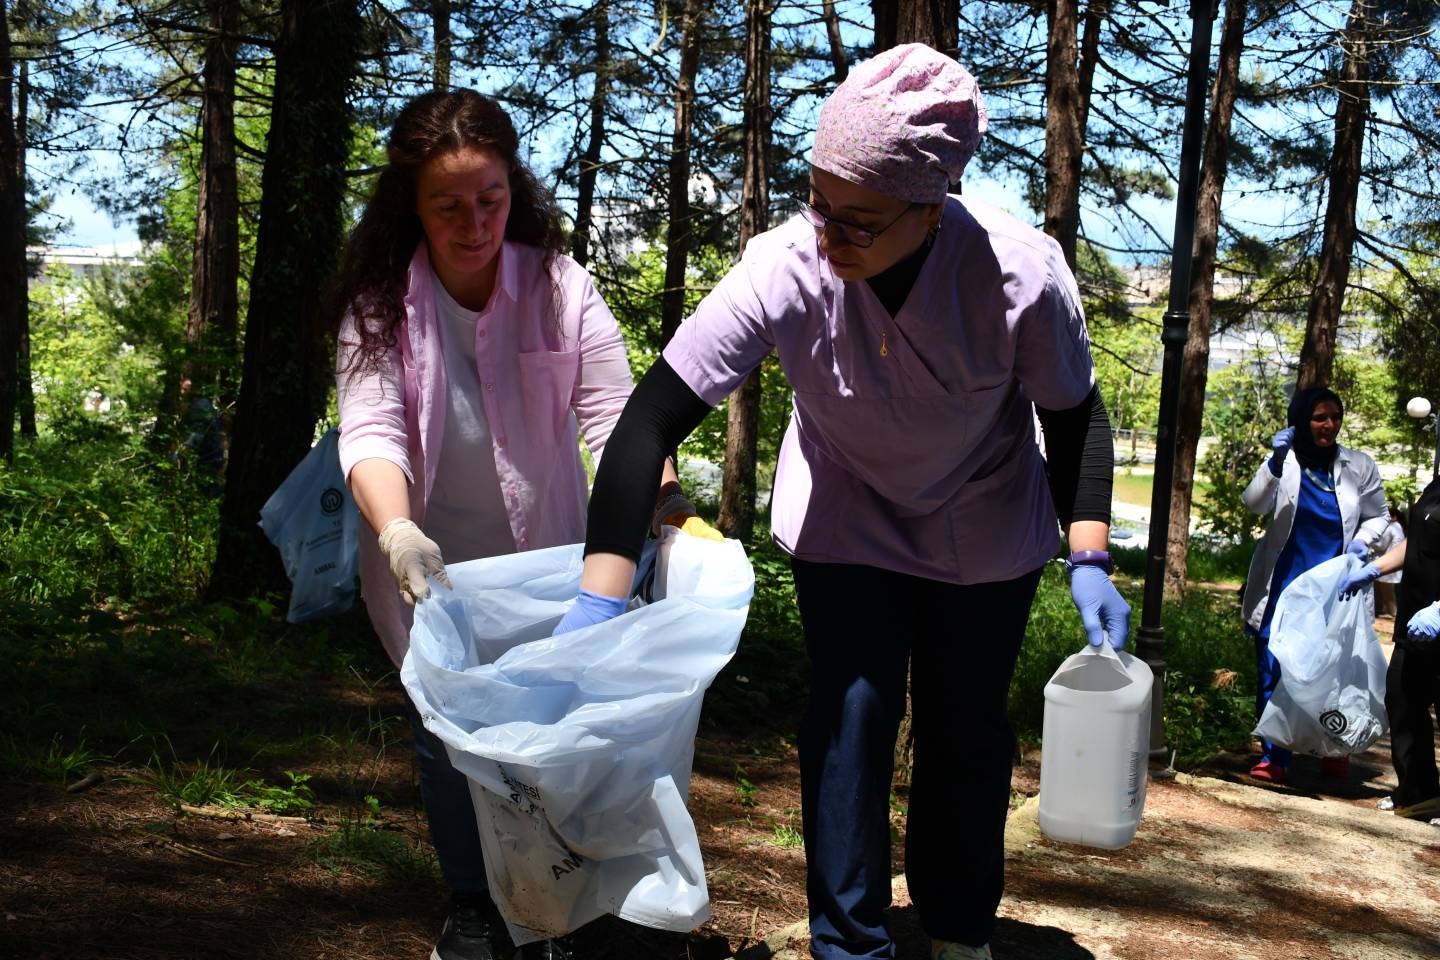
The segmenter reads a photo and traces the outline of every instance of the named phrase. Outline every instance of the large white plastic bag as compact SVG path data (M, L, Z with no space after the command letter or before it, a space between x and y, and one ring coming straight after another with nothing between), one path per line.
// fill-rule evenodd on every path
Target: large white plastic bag
M1296 751L1320 757L1343 756L1363 752L1384 734L1389 725L1384 706L1386 663L1374 631L1369 608L1361 595L1339 600L1338 588L1349 572L1364 565L1356 558L1347 554L1327 561L1299 575L1280 595L1272 622L1269 649L1280 665L1280 680L1253 733Z
M353 606L358 568L359 513L341 470L338 453L339 428L329 430L292 471L262 507L259 524L272 543L280 550L284 567L293 584L286 620L295 623L341 613Z
M708 898L698 840L685 805L703 691L735 652L753 590L753 572L738 541L707 542L667 529L650 589L655 599L605 623L550 639L550 632L577 595L583 547L574 545L456 564L447 568L454 590L440 588L418 606L401 677L426 726L446 744L452 762L471 782L491 892L517 944L562 935L607 912L663 930L689 931L709 918Z

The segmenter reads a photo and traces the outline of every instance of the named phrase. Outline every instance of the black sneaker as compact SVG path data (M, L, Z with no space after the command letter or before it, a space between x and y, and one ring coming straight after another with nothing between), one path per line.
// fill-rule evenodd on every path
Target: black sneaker
M579 955L575 952L573 942L568 938L557 938L526 944L520 948L515 955L515 960L575 960Z
M484 894L457 894L452 897L452 907L443 927L441 937L432 952L430 960L509 960L513 947L502 920L489 896Z

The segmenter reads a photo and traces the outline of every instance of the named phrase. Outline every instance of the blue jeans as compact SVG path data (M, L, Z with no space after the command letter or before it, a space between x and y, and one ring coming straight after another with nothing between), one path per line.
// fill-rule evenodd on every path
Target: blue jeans
M460 894L488 892L483 854L467 778L452 766L443 743L424 727L417 711L407 698L407 710L412 728L422 799L425 808L432 841L443 875L452 892Z
M1009 685L1041 571L1037 570L1010 581L963 586L857 565L792 562L811 669L810 696L799 739L812 954L822 960L895 957L895 947L882 917L891 900L890 796L897 731L905 710L908 674L914 739L914 767L907 814L905 869L909 891L924 930L933 937L979 947L990 940L1004 883L1004 828L1009 805L1014 739L1007 715Z

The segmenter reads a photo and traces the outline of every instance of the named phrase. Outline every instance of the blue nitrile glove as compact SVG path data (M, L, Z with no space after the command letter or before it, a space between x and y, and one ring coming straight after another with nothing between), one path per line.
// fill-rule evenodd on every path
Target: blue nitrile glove
M1117 650L1123 649L1128 639L1131 610L1104 570L1097 566L1079 565L1070 569L1070 583L1073 600L1080 614L1090 645L1097 647L1108 637L1111 646Z
M1355 538L1346 546L1346 552L1363 560L1368 556L1370 548L1361 538Z
M1417 640L1435 640L1440 634L1440 600L1419 611L1412 616L1407 627L1407 633L1409 638Z
M629 598L604 596L581 589L578 595L576 602L561 619L551 635L556 636L613 619L624 612Z
M1287 427L1274 434L1271 443L1273 452L1268 464L1273 475L1278 477L1282 474L1284 460L1293 445L1295 433L1294 427Z
M1339 596L1343 599L1349 599L1358 593L1360 589L1370 584L1382 574L1376 563L1372 562L1366 564L1361 568L1350 573L1342 583L1339 590Z

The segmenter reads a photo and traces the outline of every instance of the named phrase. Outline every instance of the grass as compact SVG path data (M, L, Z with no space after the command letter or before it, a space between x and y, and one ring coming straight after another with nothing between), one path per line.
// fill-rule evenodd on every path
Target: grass
M785 822L775 822L772 835L767 842L774 846L784 849L791 849L803 847L804 841L802 830L796 826L800 811L793 809L785 810L786 816Z
M1153 481L1153 469L1146 467L1143 472L1139 469L1128 467L1120 467L1115 470L1113 482L1113 497L1121 502L1147 507L1151 504ZM1197 476L1194 486L1194 498L1197 503L1205 500L1210 488L1209 482Z
M62 742L62 736L57 733L49 741L34 742L8 734L0 735L0 769L13 777L27 777L64 784L80 778L94 763L107 759L89 749L82 735L75 746L67 749Z
M438 862L426 843L412 840L404 834L385 829L378 816L379 803L372 795L363 811L343 817L337 829L313 840L307 846L307 854L316 863L337 876L349 870L358 872L371 879L423 884L438 889L440 884Z

